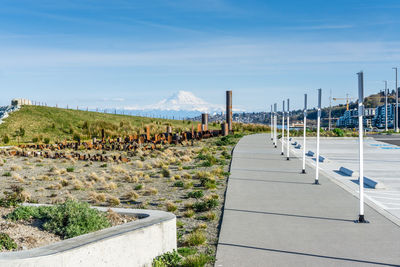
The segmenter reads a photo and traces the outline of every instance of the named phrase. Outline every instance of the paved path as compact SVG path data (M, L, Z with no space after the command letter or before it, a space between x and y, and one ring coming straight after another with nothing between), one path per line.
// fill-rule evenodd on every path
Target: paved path
M366 205L366 218L371 224L357 224L352 221L358 217L358 199L321 174L320 179L321 185L312 185L314 178L314 171L310 170L307 174L301 174L301 161L293 157L289 162L280 153L280 146L273 148L268 133L243 137L235 148L228 185L222 226L217 251L217 260L215 266L358 266L400 266L400 228Z
M364 139L364 176L382 185L385 189L377 189L365 188L365 197L374 203L394 216L400 221L400 147L390 144L381 142L371 138ZM330 177L335 179L353 191L358 193L359 188L358 181L359 172L358 149L358 138L331 138L321 138L320 143L320 155L326 159L320 166L321 170L325 171ZM310 150L316 153L316 138L307 137L307 151ZM340 167L344 167L355 172L351 177L339 172ZM301 157L302 155L302 149L296 149L291 144L292 152ZM303 137L293 139L303 146ZM308 162L315 164L315 158L307 157Z

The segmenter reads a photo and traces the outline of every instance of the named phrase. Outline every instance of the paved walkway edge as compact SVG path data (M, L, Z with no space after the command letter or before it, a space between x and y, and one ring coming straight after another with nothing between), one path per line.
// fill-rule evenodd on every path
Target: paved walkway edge
M394 216L390 213L377 205L366 196L364 198L364 203L370 207L389 220L396 225L400 227L400 219ZM349 187L339 180L336 179L331 176L330 172L320 169L320 173L324 174L328 179L349 193L358 199L359 199L359 193L353 190ZM302 153L297 150L294 149L292 145L290 146L290 150L301 162L302 160ZM315 171L316 167L312 162L306 160L306 165L310 167ZM282 142L280 138L280 142ZM286 146L286 141L285 144Z

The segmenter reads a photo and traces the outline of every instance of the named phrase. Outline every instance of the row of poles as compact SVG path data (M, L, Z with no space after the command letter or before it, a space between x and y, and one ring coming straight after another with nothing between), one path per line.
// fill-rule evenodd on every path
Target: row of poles
M357 73L358 77L358 109L359 131L359 218L355 222L363 223L367 223L364 214L364 191L363 158L363 123L364 107L363 103L364 99L364 84L363 71ZM285 117L287 122L286 133L286 159L290 161L290 126L289 122L290 118L290 112L289 99L287 99L286 110L285 109L285 100L282 104L282 129L281 127L282 142L281 155L284 155L285 125ZM317 125L317 131L316 164L316 168L314 184L319 186L319 182L320 134L321 108L321 103L322 89L318 89ZM277 102L273 105L271 105L271 118L270 122L271 132L271 139L275 148L277 148L278 115ZM306 133L307 125L306 127L307 117L307 94L304 94L304 107L303 111L304 119L303 128L302 173L305 174L306 172L305 164L306 160Z

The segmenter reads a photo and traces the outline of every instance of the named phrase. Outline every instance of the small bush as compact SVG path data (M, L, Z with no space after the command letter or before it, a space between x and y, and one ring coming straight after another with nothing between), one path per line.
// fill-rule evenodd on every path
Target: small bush
M194 216L195 212L193 210L190 209L186 211L185 210L184 217L190 218Z
M166 208L168 212L173 212L177 210L177 206L175 204L171 202L167 202L166 204Z
M17 249L17 244L15 242L8 234L4 233L0 233L0 250L12 250Z
M143 187L143 185L141 184L137 184L139 185L136 185L134 189L137 190L141 190Z
M164 177L170 177L171 173L170 172L167 168L163 168L161 171L161 173L163 176Z
M201 190L196 190L198 191L193 191L188 193L188 197L190 198L194 198L198 199L204 196L204 192Z
M213 260L213 257L203 253L199 253L201 254L191 255L190 255L183 260L182 266L189 267L202 267L206 265L209 262Z
M7 172L3 173L3 176L10 177L12 176L11 172Z
M4 144L8 144L10 140L9 136L5 134L3 137L3 142Z
M5 196L5 197L0 199L0 206L5 207L12 207L16 206L25 201L28 200L27 194L24 193L24 189L22 187L18 186L12 186L12 190L11 192L5 191L3 192Z
M186 257L190 255L196 254L197 253L197 249L188 247L180 247L182 248L178 248L178 252L181 256Z
M24 206L16 208L8 217L13 220L29 218L44 219L43 229L56 234L64 238L70 238L95 231L111 226L110 223L105 215L98 210L90 208L89 204L87 203L69 200L64 203L54 206L30 207L24 207Z
M201 212L208 211L218 206L219 202L218 200L214 199L208 199L208 200L196 202L193 206L193 207L196 211L197 212Z
M174 183L174 186L177 187L184 187L184 185L183 181L178 181Z
M186 244L190 246L196 246L204 244L206 242L206 238L204 232L199 230L195 230L187 236L185 240L185 244Z
M181 257L174 249L173 252L169 252L165 253L164 254L157 257L153 260L152 266L155 267L174 267L179 266L180 263L182 258Z
M32 142L35 143L36 143L40 140L39 139L38 137L34 137L33 139L32 137Z
M74 167L67 167L66 170L68 172L74 172Z
M43 138L45 139L43 140L45 144L49 144L50 143L50 139L46 137L47 138Z

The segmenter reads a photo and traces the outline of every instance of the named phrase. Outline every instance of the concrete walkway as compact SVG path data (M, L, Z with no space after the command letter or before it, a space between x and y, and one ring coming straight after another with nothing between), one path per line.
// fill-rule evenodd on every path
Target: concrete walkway
M370 224L358 224L353 222L358 216L358 199L321 174L320 179L321 185L313 185L315 172L309 168L307 174L301 174L301 161L295 158L288 161L280 153L280 146L273 148L269 133L243 137L239 142L234 151L226 198L225 207L217 252L217 260L215 266L372 266L400 266L400 228L371 208L366 206L365 215Z

